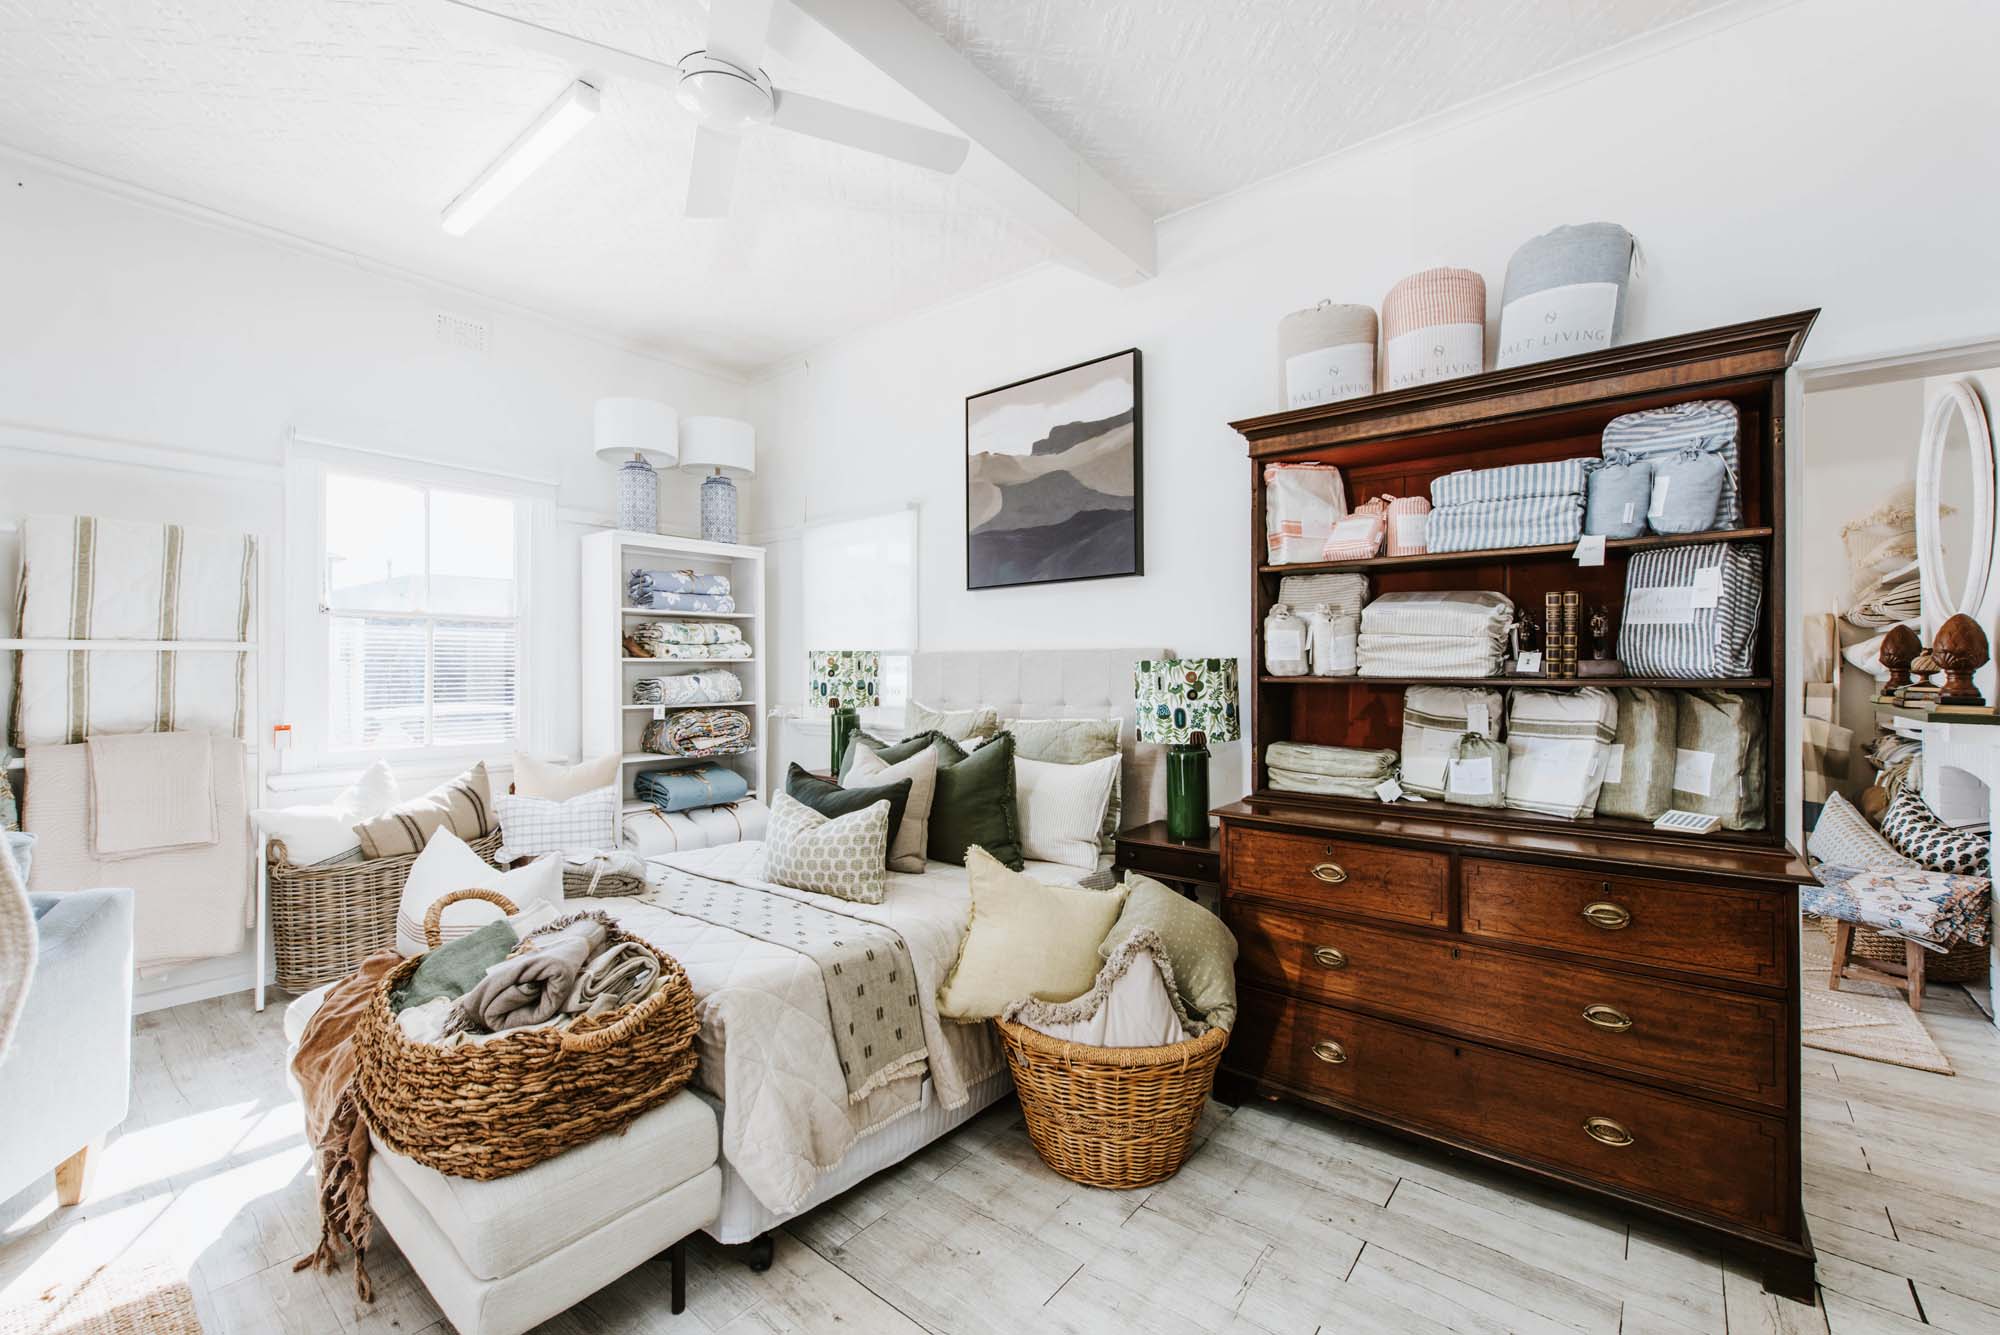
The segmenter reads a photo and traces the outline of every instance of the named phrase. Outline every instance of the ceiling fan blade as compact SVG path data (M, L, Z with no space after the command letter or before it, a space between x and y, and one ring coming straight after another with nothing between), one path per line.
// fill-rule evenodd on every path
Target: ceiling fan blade
M775 107L771 124L792 132L861 149L946 174L955 173L965 162L970 146L966 139L794 92L774 89Z
M681 75L674 65L663 63L524 20L487 10L461 0L431 0L434 9L446 23L469 34L504 44L538 51L570 64L577 71L587 70L626 76L675 88Z
M740 144L738 136L703 125L697 127L684 212L686 216L696 218L719 218L727 216L733 194L733 185Z
M722 60L746 71L755 71L761 65L766 47L774 0L710 0L706 52L710 58Z

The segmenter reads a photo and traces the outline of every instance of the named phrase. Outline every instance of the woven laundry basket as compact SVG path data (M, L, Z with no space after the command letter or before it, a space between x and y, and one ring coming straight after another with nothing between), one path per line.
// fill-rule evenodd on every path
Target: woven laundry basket
M579 1019L568 1028L533 1029L449 1048L405 1039L388 999L414 972L423 956L407 960L384 979L356 1029L358 1103L371 1129L386 1147L447 1175L479 1181L507 1176L624 1126L683 1089L695 1070L696 1001L685 972L673 957L655 951L663 970L664 984L638 1004ZM425 921L426 940L437 945L443 908L462 899L483 899L512 914L517 909L505 896L487 889L463 889L433 903ZM615 926L609 942L652 946Z
M1012 1021L996 1020L1032 1142L1043 1161L1066 1178L1093 1187L1128 1189L1154 1184L1175 1174L1193 1151L1193 1141L1230 1031L1217 1029L1181 1043L1145 1048L1107 1048L1059 1040Z
M296 995L352 974L369 955L395 947L397 907L417 853L329 866L299 866L291 863L283 840L270 839L267 848L268 913L275 959L274 982L279 989ZM468 846L484 861L492 864L503 837L498 829Z

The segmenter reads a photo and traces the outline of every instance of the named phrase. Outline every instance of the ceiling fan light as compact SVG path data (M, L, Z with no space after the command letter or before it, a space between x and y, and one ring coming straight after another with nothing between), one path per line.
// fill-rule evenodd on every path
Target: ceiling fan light
M444 209L441 220L444 231L457 237L465 234L559 150L599 113L598 89L576 80L463 192Z
M676 89L676 100L703 124L725 131L734 131L748 124L769 122L775 107L768 80L758 71L748 71L699 51L688 54L679 64L680 79Z

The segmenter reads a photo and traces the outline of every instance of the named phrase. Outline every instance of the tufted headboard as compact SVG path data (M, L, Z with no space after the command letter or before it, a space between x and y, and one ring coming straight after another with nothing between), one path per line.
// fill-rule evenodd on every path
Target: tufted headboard
M1117 718L1123 721L1123 825L1129 827L1165 817L1164 747L1137 742L1134 703L1134 666L1139 660L1170 657L1170 650L1155 648L1116 649L927 651L913 655L911 699L935 709L960 709L984 705L993 707L1001 718Z

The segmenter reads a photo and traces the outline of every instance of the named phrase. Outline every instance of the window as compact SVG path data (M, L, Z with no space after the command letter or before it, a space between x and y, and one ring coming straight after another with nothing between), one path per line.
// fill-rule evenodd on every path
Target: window
M289 706L297 736L286 769L345 767L382 754L407 760L500 758L524 740L526 556L534 521L532 501L496 479L492 490L482 488L482 475L341 451L318 451L293 475L295 588L317 614L292 618L294 679Z
M883 513L813 523L805 529L801 548L805 649L875 649L882 653L881 708L862 711L864 724L900 729L910 691L911 659L917 640L917 539L919 510L913 507Z

